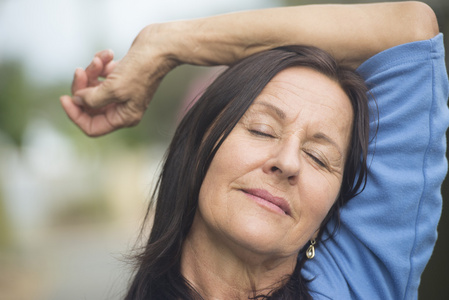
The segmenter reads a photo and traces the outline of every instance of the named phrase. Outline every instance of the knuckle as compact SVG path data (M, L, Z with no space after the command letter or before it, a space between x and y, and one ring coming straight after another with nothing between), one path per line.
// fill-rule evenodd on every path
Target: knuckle
M96 135L94 133L90 132L83 132L87 135L86 136L93 138L91 137L96 137Z
M143 113L141 110L137 110L133 109L130 105L127 105L127 106L120 110L119 113L119 120L118 124L113 124L116 126L127 127L131 127L135 126L140 123L141 119L142 119Z
M113 102L119 103L126 102L129 98L129 94L128 90L125 85L122 84L112 80L107 80L102 83L102 89L104 93L104 97L110 99L112 103Z
M134 112L133 112L129 114L128 115L127 122L126 126L128 127L132 127L138 125L140 123L142 116L142 114Z

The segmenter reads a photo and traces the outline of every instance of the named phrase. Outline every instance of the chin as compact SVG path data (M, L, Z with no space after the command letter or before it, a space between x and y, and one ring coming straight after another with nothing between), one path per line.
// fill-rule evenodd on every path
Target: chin
M285 234L286 230L282 230L282 228L277 228L271 224L258 220L250 220L253 218L245 218L244 222L240 223L238 222L234 223L235 232L229 233L229 237L233 242L241 248L254 254L281 256L279 257L288 256L298 252L301 246L292 247L292 243L289 243L285 238Z

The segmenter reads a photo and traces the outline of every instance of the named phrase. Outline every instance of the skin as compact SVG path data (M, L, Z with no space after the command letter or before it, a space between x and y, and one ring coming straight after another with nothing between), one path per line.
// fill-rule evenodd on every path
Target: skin
M119 62L113 61L113 54L109 49L96 54L93 61L85 70L81 69L76 70L72 86L72 97L65 95L60 98L61 103L69 118L88 136L100 136L121 128L136 125L141 119L163 77L175 67L182 64L207 65L228 65L256 52L284 45L299 44L316 46L329 52L341 63L355 68L368 58L388 48L405 43L432 38L438 33L438 24L434 13L430 7L423 3L414 1L404 2L344 5L312 5L276 8L234 13L199 19L148 25L140 32L125 57ZM97 81L98 76L107 78L103 81Z
M253 289L259 290L270 289L279 284L279 280L292 273L300 249L317 234L320 225L339 194L352 126L353 112L349 99L337 83L319 72L303 67L296 67L282 71L271 80L221 146L213 160L200 190L198 207L191 230L185 242L181 264L183 274L203 296L209 299L223 299L232 295L237 299L247 299ZM271 203L261 190L282 199L289 205L280 207Z
M59 99L69 118L88 136L100 136L124 127L134 126L140 121L163 77L175 67L182 64L209 65L224 65L231 64L253 53L278 46L294 44L314 45L330 52L341 63L355 68L370 57L388 48L405 43L433 38L439 31L435 13L424 3L414 1L352 5L316 5L280 8L243 12L192 20L148 25L138 35L125 57L119 61L113 61L113 53L109 50L98 52L87 69L76 69L72 85L72 96L64 95ZM262 288L273 284L274 279L292 271L293 265L281 264L284 268L274 268L275 264L262 264L267 257L262 254L255 256L256 262L249 261L250 256L243 256L245 247L239 247L241 258L223 253L215 260L207 256L193 237L186 244L184 255L190 259L184 259L183 272L204 295L213 295L215 290L219 295L231 295L224 293L231 291L240 298L250 288ZM240 260L250 262L234 277L232 266L241 266ZM223 238L227 246L236 243ZM204 256L204 264L195 259ZM105 81L98 81L98 77L105 77ZM264 279L257 274L265 274Z

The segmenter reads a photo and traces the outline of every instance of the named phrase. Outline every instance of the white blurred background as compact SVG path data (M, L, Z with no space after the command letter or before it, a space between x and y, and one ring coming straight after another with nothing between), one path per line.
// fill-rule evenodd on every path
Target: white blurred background
M113 49L118 59L124 55L138 32L147 24L278 5L277 1L263 0L163 0L58 0L0 0L0 251L0 300L120 299L126 287L130 268L124 257L133 246L143 217L156 170L176 121L176 110L167 105L161 109L155 104L155 111L174 111L164 118L169 121L155 120L150 116L137 128L125 130L97 140L86 137L67 120L59 104L58 95L68 93L74 68L87 66L96 51L107 48ZM191 82L201 71L186 67L169 76L154 101L181 102ZM173 92L173 85L182 87Z

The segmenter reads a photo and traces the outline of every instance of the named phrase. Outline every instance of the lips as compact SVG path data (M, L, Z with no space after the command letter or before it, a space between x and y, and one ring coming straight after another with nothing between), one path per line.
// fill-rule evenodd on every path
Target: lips
M274 196L267 191L262 189L244 189L243 192L259 200L265 201L272 205L276 206L282 210L284 214L289 215L291 214L290 206L288 202L283 198Z

